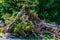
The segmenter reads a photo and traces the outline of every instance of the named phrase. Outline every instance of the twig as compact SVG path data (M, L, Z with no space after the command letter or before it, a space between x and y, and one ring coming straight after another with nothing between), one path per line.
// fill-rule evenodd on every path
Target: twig
M33 35L36 37L38 37L34 31L32 31Z

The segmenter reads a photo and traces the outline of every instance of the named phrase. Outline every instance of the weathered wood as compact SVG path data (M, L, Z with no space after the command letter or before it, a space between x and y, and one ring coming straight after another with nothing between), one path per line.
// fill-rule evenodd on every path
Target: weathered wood
M57 26L49 24L50 23L46 23L44 20L40 21L42 20L38 21L37 20L39 19L35 19L30 17L30 20L34 23L35 27L36 27L35 32L38 32L38 35L40 31L41 32L40 30L44 28L47 30L48 30L48 33L49 31L52 35L55 34L55 36L59 36L60 34L60 29L59 31L60 27L59 29ZM38 22L40 23L37 23Z

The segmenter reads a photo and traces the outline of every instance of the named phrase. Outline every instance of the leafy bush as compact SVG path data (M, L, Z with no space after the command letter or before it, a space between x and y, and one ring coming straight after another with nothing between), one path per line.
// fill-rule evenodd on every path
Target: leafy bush
M38 0L39 2L38 6L37 4L38 10L37 9L38 13L38 14L41 19L46 19L47 22L55 22L60 23L59 19L60 21L60 15L59 17L60 13L60 7L59 3L60 5L60 0Z
M15 28L14 29L15 34L16 32L20 34L23 34L23 31L28 31L26 32L31 31L34 29L34 26L32 22L27 20L26 21L22 21L21 23L16 24Z
M60 0L2 0L0 4L0 19L1 17L1 16L5 14L6 13L13 14L14 13L13 10L18 12L19 11L21 10L19 9L24 3L24 1L27 1L29 4L30 9L37 11L40 19L46 19L46 21L51 22L52 21L56 21L54 22L60 23ZM3 2L2 3L2 1L3 1Z

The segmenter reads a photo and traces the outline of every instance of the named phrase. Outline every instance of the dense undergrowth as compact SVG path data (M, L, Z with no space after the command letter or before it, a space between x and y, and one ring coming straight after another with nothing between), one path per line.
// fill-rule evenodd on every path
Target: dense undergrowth
M0 7L0 17L1 19L2 15L5 15L7 13L12 15L13 14L16 12L18 12L23 4L24 4L24 1L27 1L29 5L30 9L35 10L39 16L40 19L46 19L47 22L55 22L59 24L60 22L60 15L59 17L60 13L60 0L1 0Z
M59 6L60 2L59 0L28 0L30 1L25 0L26 1L29 3L29 6L31 10L28 11L34 10L32 11L35 11L30 15L30 16L34 18L37 18L38 19L38 18L41 19L45 19L47 23L48 22L55 22L59 24L60 22L60 4ZM20 0L22 1L18 0L5 0L1 3L0 4L0 19L5 23L4 27L9 24L13 21L14 21L17 14L20 9L19 8L23 5L24 1L24 0ZM29 36L35 36L31 33L31 35L28 33L32 32L35 28L35 25L31 22L33 21L27 20L25 19L27 18L23 18L27 16L24 16L21 18L19 19L22 20L21 22L17 21L19 22L12 25L14 25L14 29L12 33L16 33L14 35L18 34L20 36L24 36L28 35ZM48 35L44 34L44 36L43 34L44 38L48 39L52 38L47 34ZM37 13L38 15L38 16L38 17L36 17L37 15L35 14L33 14L33 13ZM1 31L0 36L3 36L2 32ZM27 34L24 33L25 31L26 33ZM36 15L34 16L32 15ZM1 28L1 30L2 30L2 29ZM3 29L3 31L4 31L4 30Z

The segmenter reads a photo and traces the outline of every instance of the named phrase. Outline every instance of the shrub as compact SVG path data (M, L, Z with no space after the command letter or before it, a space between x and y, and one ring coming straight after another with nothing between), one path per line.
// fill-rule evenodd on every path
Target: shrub
M32 22L28 20L24 21L21 21L23 22L16 24L15 28L14 29L15 34L16 32L20 34L23 34L23 31L28 31L26 32L31 31L34 29L34 26Z

